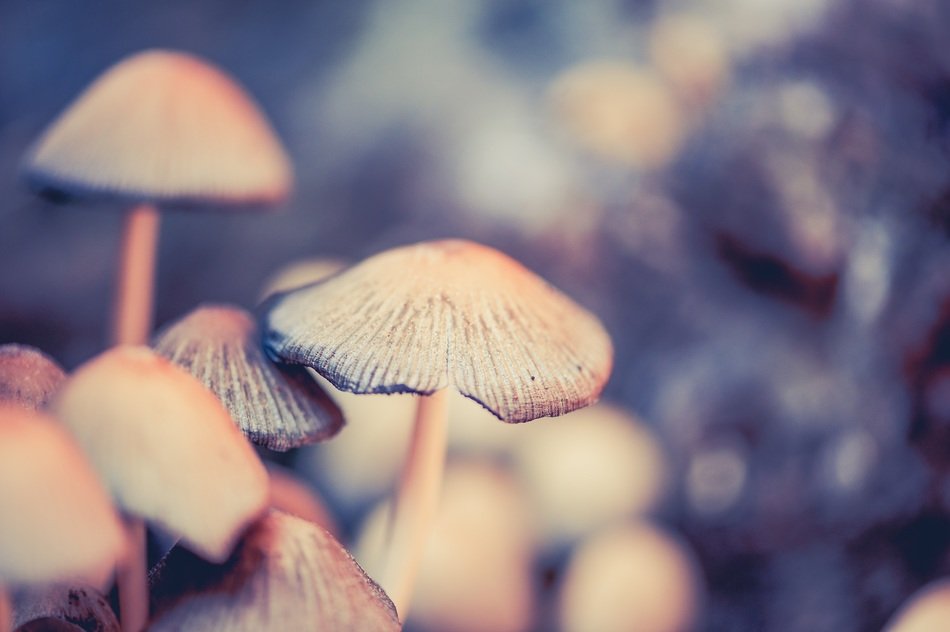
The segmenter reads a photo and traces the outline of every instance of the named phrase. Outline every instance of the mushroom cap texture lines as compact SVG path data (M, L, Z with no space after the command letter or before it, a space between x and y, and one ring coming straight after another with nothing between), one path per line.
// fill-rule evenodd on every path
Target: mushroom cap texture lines
M205 305L196 309L160 333L156 339L155 348L159 353L190 373L211 390L219 398L243 432L253 442L271 449L282 451L331 438L343 427L343 418L340 409L306 369L295 365L279 365L266 358L261 348L257 327L251 315L242 309L221 305Z
M382 589L369 578L340 544L322 527L278 511L272 511L250 529L230 559L222 566L208 565L180 548L173 549L151 576L154 619L149 631L250 631L331 630L369 632L396 632L401 628L393 605Z
M409 392L427 394L451 385L505 421L522 422L545 416L559 415L595 402L611 371L613 353L610 339L598 319L513 259L493 249L469 241L445 240L417 244L382 252L324 282L289 293L276 300L267 316L265 347L284 362L310 365L340 389L358 393Z
M25 165L25 177L38 188L57 190L73 196L116 197L135 201L251 204L277 202L288 195L292 178L290 162L266 119L245 91L220 70L189 54L151 49L128 57L105 72L48 128L30 152Z
M116 347L82 365L66 382L52 405L58 417L68 427L98 471L119 506L129 514L143 518L182 538L194 551L211 560L225 560L243 530L266 510L269 490L266 469L216 397L193 377L145 347Z

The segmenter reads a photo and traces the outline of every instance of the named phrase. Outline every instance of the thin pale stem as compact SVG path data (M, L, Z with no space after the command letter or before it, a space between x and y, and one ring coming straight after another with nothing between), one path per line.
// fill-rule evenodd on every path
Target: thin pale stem
M127 558L116 568L116 580L118 591L121 628L123 632L141 632L145 627L148 617L148 597L146 547L146 532L144 523L141 519L129 518L126 523L129 544Z
M447 399L445 390L440 390L427 397L420 397L411 440L392 508L389 544L380 582L393 602L402 621L406 621L414 585L429 534L436 515L446 455Z
M152 322L155 257L160 218L157 209L149 204L142 204L126 212L120 246L118 276L114 307L112 341L115 345L126 344L139 345L148 343Z
M12 629L13 617L12 605L9 594L5 586L0 583L0 632L8 632Z

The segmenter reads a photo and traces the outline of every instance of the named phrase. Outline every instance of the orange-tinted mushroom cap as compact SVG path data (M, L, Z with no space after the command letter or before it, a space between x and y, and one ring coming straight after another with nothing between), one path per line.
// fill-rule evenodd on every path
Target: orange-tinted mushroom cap
M111 575L114 565L124 554L126 545L123 529L101 482L69 434L49 416L18 407L0 406L0 583L23 585L72 580L83 581L102 586Z
M182 539L198 553L214 561L226 558L243 529L265 510L268 500L267 472L216 396L193 377L145 347L115 347L81 366L64 385L53 404L53 410L76 437L124 511L154 523Z
M408 392L427 394L451 385L507 422L522 422L544 416L559 415L589 404L597 400L612 367L612 344L599 320L514 260L494 249L467 241L447 240L421 243L385 251L325 281L288 294L277 300L267 316L265 345L272 354L286 362L310 365L340 389L359 393Z
M278 365L266 358L261 348L257 326L250 314L239 308L223 305L202 305L157 335L155 346L158 352L193 375L218 396L240 428L252 442L279 451L329 439L343 427L343 418L339 408L305 368L295 365Z
M291 631L323 631L396 632L401 629L394 607L383 591L368 577L340 544L322 527L278 511L272 511L251 529L225 565L211 566L177 547L166 557L151 577L154 619L149 629L155 631L197 632L227 630L234 632Z
M27 158L24 175L38 188L56 190L72 196L118 197L136 201L168 202L173 201L249 204L279 201L288 195L292 178L290 163L273 130L247 93L223 72L193 55L163 50L149 50L128 57L105 72L47 129Z

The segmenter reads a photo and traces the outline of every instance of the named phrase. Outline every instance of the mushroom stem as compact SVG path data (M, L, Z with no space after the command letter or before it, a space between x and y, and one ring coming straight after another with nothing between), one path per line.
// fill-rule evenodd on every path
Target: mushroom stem
M152 204L141 204L126 212L121 240L117 287L115 298L112 338L114 344L147 344L151 328L152 316L155 256L159 224L159 213Z
M148 598L145 524L143 520L136 518L127 518L126 523L128 538L128 551L125 561L116 568L116 580L118 591L120 620L122 632L141 632L145 627L148 616Z
M446 456L447 434L447 397L444 389L427 396L420 397L408 453L404 465L390 516L389 545L380 581L395 606L401 620L406 622L414 584L429 533L435 518Z
M9 594L5 586L0 585L0 632L9 632L12 628L12 623L13 617L12 606Z

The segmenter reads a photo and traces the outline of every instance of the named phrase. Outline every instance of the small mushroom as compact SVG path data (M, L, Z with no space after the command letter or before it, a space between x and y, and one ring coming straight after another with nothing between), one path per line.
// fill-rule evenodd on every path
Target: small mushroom
M206 62L187 54L162 50L149 50L130 56L106 71L45 131L26 158L25 178L36 188L83 199L116 199L133 205L126 214L122 240L113 337L116 344L146 344L151 329L154 264L159 218L155 204L177 204L225 206L275 203L287 197L291 182L290 163L273 131L250 97L229 77Z
M562 632L684 632L692 629L697 619L700 606L700 589L696 565L686 547L662 529L645 522L630 521L611 526L589 537L574 552L567 567L560 592L558 629Z
M10 611L8 598L2 586L32 587L51 582L82 582L101 587L106 584L116 563L125 553L126 542L120 522L100 481L72 438L60 425L44 414L3 404L0 412L0 535L0 629L8 630Z
M38 349L29 346L17 344L0 345L0 404L18 405L33 410L39 410L44 408L65 379L65 374L60 366L48 356Z
M155 343L156 351L197 378L218 397L246 436L255 444L281 451L328 439L337 433L343 425L343 418L339 408L306 370L301 366L276 364L265 357L261 348L256 324L252 316L240 308L224 305L203 305L158 333Z
M324 280L342 270L347 265L341 260L332 258L316 257L292 262L281 268L271 275L265 282L258 301L262 303L273 296Z
M312 487L288 470L272 463L268 463L267 468L269 476L270 490L270 507L311 522L325 529L334 536L340 531L331 512L323 500Z
M913 594L891 619L884 628L884 632L938 632L946 629L950 620L950 578L945 577L930 583Z
M401 628L393 606L382 590L368 577L340 544L325 530L314 524L278 511L271 511L248 532L229 560L222 565L211 565L177 546L156 569L151 576L154 618L148 630L155 632L216 632L222 630L233 632L337 631L368 632L397 632Z
M597 319L514 260L493 249L467 241L445 240L412 245L383 252L325 281L278 297L266 317L265 345L270 353L284 362L309 365L338 388L357 393L415 393L421 395L409 451L396 497L389 560L381 577L403 618L409 605L412 584L436 503L446 450L446 387L453 386L506 422L525 422L539 417L559 415L595 402L612 368L612 342Z
M267 473L258 458L217 398L193 377L145 347L115 347L81 366L68 380L53 403L53 410L74 435L101 475L118 504L128 516L134 549L119 571L120 611L124 630L139 630L147 617L143 520L155 523L165 531L182 539L189 547L210 560L225 560L243 530L266 509L268 498Z

